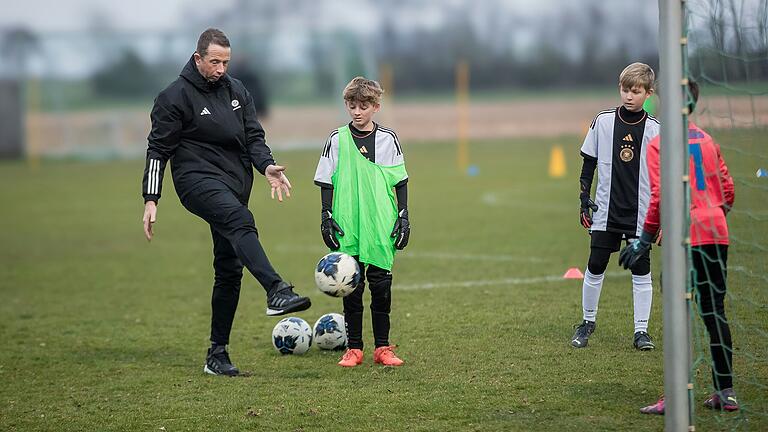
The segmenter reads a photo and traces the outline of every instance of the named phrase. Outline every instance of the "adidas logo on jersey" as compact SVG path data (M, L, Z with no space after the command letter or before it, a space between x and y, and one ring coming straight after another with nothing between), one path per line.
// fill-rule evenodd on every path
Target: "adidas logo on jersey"
M201 116L206 115L211 115L211 113L208 109L207 107L204 107L202 111L200 113Z
M360 147L359 152L360 150L361 154L367 154L368 152L365 146L361 146L363 147Z
M631 134L627 134L622 140L628 142L633 142L633 138L632 138Z

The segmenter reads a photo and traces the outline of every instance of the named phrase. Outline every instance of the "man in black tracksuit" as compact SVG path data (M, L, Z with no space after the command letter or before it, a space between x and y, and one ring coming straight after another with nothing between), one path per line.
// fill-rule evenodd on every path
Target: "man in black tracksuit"
M279 201L290 194L290 183L284 173L285 167L276 165L265 139L264 131L257 119L253 99L240 81L225 74L231 54L227 36L219 30L209 28L199 38L196 51L177 79L157 96L151 114L152 127L148 139L148 149L142 189L145 202L144 229L148 241L152 238L152 225L156 220L156 206L161 194L165 164L170 158L174 185L184 207L210 224L213 241L215 278L212 299L211 344L203 371L217 375L237 375L240 371L232 364L226 349L239 297L243 266L248 269L267 292L267 315L281 315L310 308L310 300L294 293L293 288L275 272L260 243L253 216L247 207L253 181L253 166L266 177L272 188L272 198L277 193Z

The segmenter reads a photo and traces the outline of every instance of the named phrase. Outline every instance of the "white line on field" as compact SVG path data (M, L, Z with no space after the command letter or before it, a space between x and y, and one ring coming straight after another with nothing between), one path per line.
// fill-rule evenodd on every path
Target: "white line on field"
M500 255L458 253L436 252L402 252L401 258L430 259L463 260L496 261L528 262L532 263L541 262L545 261L541 258L530 256Z
M430 252L405 251L398 252L397 259L416 259L439 260L470 260L481 261L504 262L516 262L539 263L546 261L542 258L531 256L523 256L499 254L480 254L462 253L440 252ZM328 252L328 248L305 246L278 245L276 249L281 252L303 252L316 254L320 255Z
M317 246L304 246L284 244L280 244L274 248L281 252L297 252L317 254L321 254L328 253L328 249L323 247Z
M563 204L554 202L549 202L538 200L515 199L504 197L504 194L496 192L486 192L481 197L481 202L485 205L492 207L500 207L515 208L523 210L536 210L562 212L566 212L572 210L573 206Z
M508 278L492 280L456 281L450 282L437 282L417 284L407 284L403 285L397 284L393 285L393 289L398 290L413 290L434 289L460 287L466 288L470 288L486 286L504 286L533 284L549 282L558 282L565 281L561 275L551 275L549 276L544 276L524 278ZM623 276L629 274L629 272L607 272L605 275L610 278Z

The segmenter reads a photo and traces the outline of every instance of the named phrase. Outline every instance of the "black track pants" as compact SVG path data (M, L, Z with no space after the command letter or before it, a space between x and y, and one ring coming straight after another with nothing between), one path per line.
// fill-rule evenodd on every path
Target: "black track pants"
M243 267L245 266L264 288L267 292L282 280L269 261L260 243L253 216L247 206L247 199L240 199L225 185L215 180L198 185L195 192L186 195L182 203L189 211L205 220L210 225L213 241L214 267L215 277L212 298L212 310L211 341L220 344L228 343L232 324L238 303Z

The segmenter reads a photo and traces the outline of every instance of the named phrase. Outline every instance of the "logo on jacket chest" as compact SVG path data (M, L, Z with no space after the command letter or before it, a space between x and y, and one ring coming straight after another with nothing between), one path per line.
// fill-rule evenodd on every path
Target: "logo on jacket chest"
M231 101L232 108L233 107L232 111L235 111L242 108L240 104L239 100L235 99ZM209 107L204 107L200 113L201 116L208 115L212 115L211 111L207 108Z

